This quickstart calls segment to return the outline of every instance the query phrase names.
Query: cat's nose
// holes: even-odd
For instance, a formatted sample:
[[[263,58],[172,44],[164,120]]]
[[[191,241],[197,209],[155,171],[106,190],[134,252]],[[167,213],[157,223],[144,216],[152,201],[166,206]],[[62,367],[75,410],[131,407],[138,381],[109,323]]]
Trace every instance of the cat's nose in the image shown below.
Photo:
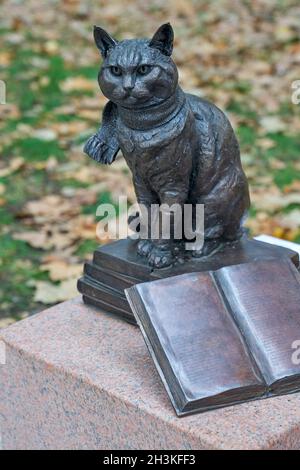
[[[134,87],[134,81],[132,77],[130,76],[125,76],[123,80],[123,87],[125,91],[129,91],[133,89]]]

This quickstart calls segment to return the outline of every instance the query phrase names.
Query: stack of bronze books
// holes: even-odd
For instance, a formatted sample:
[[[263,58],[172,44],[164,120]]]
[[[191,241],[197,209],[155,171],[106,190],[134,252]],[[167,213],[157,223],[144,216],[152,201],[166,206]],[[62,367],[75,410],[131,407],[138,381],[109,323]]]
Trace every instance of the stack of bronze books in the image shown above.
[[[84,265],[84,275],[78,282],[78,289],[83,295],[84,302],[98,307],[103,311],[114,314],[131,323],[137,323],[126,298],[124,290],[142,282],[171,277],[186,273],[216,270],[228,266],[246,263],[257,260],[287,257],[298,266],[298,255],[291,250],[259,241],[244,238],[233,244],[227,245],[219,252],[217,256],[198,259],[191,257],[183,262],[179,258],[174,266],[165,269],[153,270],[148,264],[147,259],[136,254],[136,241],[129,239],[124,239],[99,247],[94,253],[93,260]]]

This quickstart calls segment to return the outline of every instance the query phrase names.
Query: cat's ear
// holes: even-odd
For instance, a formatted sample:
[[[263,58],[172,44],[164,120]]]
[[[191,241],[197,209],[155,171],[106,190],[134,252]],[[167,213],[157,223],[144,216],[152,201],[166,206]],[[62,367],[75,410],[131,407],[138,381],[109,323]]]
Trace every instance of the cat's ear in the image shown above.
[[[110,36],[105,30],[100,27],[96,26],[94,26],[94,39],[97,47],[100,51],[104,59],[106,57],[109,50],[116,46],[117,42],[117,41]]]
[[[164,55],[171,56],[173,48],[173,46],[174,34],[173,29],[170,23],[166,23],[159,27],[160,28],[156,31],[149,44],[150,47],[156,48],[160,50]]]

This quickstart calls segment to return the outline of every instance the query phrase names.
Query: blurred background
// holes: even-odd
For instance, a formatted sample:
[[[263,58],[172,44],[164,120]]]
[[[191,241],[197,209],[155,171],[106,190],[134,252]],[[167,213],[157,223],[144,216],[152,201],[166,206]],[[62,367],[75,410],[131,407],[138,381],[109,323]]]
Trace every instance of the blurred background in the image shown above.
[[[2,0],[0,4],[0,80],[5,81],[7,90],[6,103],[0,106],[0,327],[76,295],[76,280],[81,274],[83,262],[102,241],[96,238],[96,207],[103,202],[117,203],[119,195],[127,194],[130,202],[135,200],[130,176],[122,157],[110,167],[99,166],[82,153],[82,146],[88,136],[98,128],[101,112],[106,101],[98,88],[96,80],[101,59],[91,37],[93,23],[102,26],[118,39],[137,37],[151,37],[160,24],[170,20],[175,30],[174,58],[179,68],[181,86],[186,90],[207,98],[226,111],[238,135],[243,164],[251,186],[252,206],[247,224],[253,235],[263,233],[293,241],[300,241],[300,104],[292,103],[292,83],[300,78],[300,1],[278,0],[171,0],[63,0]]]

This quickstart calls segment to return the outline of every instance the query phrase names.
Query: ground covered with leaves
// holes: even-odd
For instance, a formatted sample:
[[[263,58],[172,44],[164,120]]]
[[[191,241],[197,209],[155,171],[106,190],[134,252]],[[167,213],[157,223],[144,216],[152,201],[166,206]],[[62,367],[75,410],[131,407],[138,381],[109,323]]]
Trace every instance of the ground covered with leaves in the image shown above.
[[[252,206],[247,224],[253,234],[264,233],[300,242],[300,105],[291,103],[292,83],[300,78],[300,1],[259,0],[247,1],[135,0],[66,0],[62,1],[30,0],[24,2],[5,0],[0,3],[0,79],[6,82],[8,103],[0,107],[0,327],[76,294],[76,280],[82,271],[82,263],[102,240],[96,237],[96,206],[103,201],[117,204],[119,195],[127,194],[130,202],[134,201],[131,178],[122,157],[110,167],[98,166],[83,155],[82,144],[99,125],[100,113],[106,101],[99,91],[96,79],[101,59],[92,41],[92,24],[103,26],[118,39],[142,36],[150,37],[161,23],[171,20],[176,34],[174,58],[179,68],[181,83],[184,89],[213,101],[227,113],[238,135],[244,166],[251,186]]]

